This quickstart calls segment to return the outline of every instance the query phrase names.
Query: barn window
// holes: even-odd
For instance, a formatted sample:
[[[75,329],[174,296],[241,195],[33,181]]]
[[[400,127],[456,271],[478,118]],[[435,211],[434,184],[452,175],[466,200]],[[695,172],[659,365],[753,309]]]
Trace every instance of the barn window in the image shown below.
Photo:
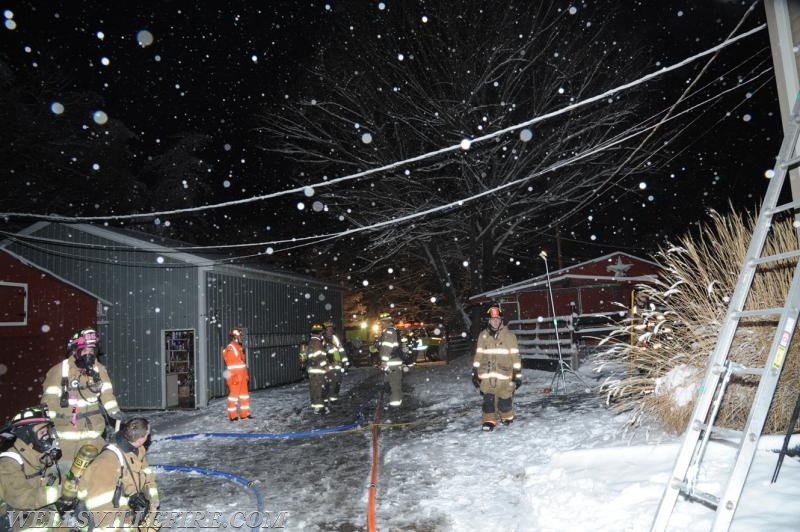
[[[13,283],[0,281],[0,326],[22,326],[27,325],[28,287],[27,283]]]

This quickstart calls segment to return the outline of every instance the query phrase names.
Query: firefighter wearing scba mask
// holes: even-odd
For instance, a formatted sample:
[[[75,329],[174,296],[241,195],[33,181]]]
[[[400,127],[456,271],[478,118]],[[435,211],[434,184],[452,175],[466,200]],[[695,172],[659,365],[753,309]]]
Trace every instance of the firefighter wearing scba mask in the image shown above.
[[[63,463],[70,464],[78,451],[85,444],[91,444],[100,449],[105,444],[104,435],[108,435],[114,431],[124,416],[120,412],[109,375],[104,365],[97,361],[97,350],[99,339],[95,329],[85,328],[74,334],[67,343],[67,358],[50,368],[44,380],[42,398],[54,423],[63,455]]]
[[[516,336],[502,323],[502,310],[499,303],[492,303],[487,312],[489,325],[479,334],[473,364],[472,382],[480,391],[483,396],[482,417],[482,430],[491,431],[495,428],[498,416],[504,425],[510,425],[514,418],[513,396],[516,390],[521,384],[521,359]]]
[[[334,332],[334,325],[332,321],[326,321],[324,324],[324,330],[323,334],[326,351],[327,351],[328,369],[326,376],[328,388],[327,393],[327,398],[330,404],[338,401],[344,368],[347,361],[347,357],[340,340]]]
[[[315,414],[320,414],[329,412],[327,396],[327,390],[328,384],[326,376],[327,372],[328,360],[323,331],[323,325],[314,323],[311,327],[311,333],[307,345],[307,354],[306,365],[309,381],[310,405]]]
[[[30,407],[18,412],[0,431],[0,436],[6,440],[11,440],[11,445],[0,454],[0,530],[11,530],[11,516],[8,511],[30,512],[37,510],[60,509],[59,500],[61,477],[57,465],[61,455],[52,422],[45,409],[38,407]],[[13,530],[32,528],[35,515],[31,513],[25,519],[14,517]],[[59,524],[49,517],[49,524]]]
[[[223,356],[226,367],[226,382],[229,391],[227,401],[227,409],[229,421],[233,422],[242,419],[252,419],[249,406],[249,393],[248,389],[249,379],[249,374],[246,362],[246,355],[243,346],[243,332],[240,328],[236,327],[231,329],[229,334],[230,342],[223,350]]]

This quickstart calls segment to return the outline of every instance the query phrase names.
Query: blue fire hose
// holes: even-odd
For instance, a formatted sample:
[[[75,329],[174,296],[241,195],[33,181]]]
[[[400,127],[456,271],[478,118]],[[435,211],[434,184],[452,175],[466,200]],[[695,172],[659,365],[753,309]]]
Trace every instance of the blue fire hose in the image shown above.
[[[245,478],[227,472],[216,470],[197,467],[169,465],[165,465],[153,464],[152,468],[170,472],[187,472],[219,477],[239,484],[250,490],[256,499],[257,509],[260,514],[264,512],[264,500],[260,490]],[[251,528],[251,532],[256,532],[260,529],[260,525]]]

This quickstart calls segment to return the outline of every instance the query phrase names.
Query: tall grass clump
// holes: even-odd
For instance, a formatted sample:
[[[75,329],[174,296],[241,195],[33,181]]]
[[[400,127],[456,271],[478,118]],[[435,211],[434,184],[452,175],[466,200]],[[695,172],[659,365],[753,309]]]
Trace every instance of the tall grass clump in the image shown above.
[[[707,223],[681,237],[676,244],[663,247],[654,257],[664,270],[653,285],[639,287],[649,296],[649,304],[620,325],[603,343],[606,347],[595,359],[596,368],[615,368],[614,376],[607,378],[601,388],[612,406],[631,415],[630,422],[635,425],[645,420],[659,422],[666,430],[682,432],[689,420],[719,334],[751,237],[756,217],[737,213],[722,215],[712,212]],[[764,317],[743,319],[731,345],[730,359],[745,366],[763,367],[769,352],[779,316]],[[794,336],[764,429],[768,433],[785,432],[800,388],[800,337]],[[751,309],[783,306],[798,259],[786,259],[761,268],[754,280],[745,308]],[[759,381],[758,377],[739,377],[733,376],[716,421],[717,425],[732,428],[743,428]],[[763,255],[770,255],[797,249],[797,237],[791,219],[773,222]]]

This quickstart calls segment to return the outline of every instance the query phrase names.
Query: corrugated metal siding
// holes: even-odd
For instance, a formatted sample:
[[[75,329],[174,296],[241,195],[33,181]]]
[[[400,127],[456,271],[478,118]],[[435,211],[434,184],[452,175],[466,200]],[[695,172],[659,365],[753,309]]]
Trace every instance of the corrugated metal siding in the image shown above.
[[[246,344],[251,382],[250,389],[258,389],[294,381],[300,376],[297,358],[297,344],[307,337],[311,323],[332,319],[339,327],[342,314],[342,294],[338,287],[321,287],[300,282],[294,283],[239,276],[210,271],[207,278],[207,320],[209,349],[208,374],[208,389],[211,397],[224,396],[227,392],[223,376],[224,366],[221,353],[228,341],[228,331],[235,326],[241,326],[247,330]]]
[[[108,354],[102,360],[109,370],[118,400],[124,408],[158,408],[162,406],[161,329],[195,329],[197,321],[197,269],[153,252],[132,251],[117,243],[59,224],[50,224],[34,235],[65,241],[103,246],[108,248],[91,248],[37,243],[33,245],[13,244],[10,248],[16,253],[111,302],[112,306],[108,311],[108,331],[101,340],[101,349]]]

